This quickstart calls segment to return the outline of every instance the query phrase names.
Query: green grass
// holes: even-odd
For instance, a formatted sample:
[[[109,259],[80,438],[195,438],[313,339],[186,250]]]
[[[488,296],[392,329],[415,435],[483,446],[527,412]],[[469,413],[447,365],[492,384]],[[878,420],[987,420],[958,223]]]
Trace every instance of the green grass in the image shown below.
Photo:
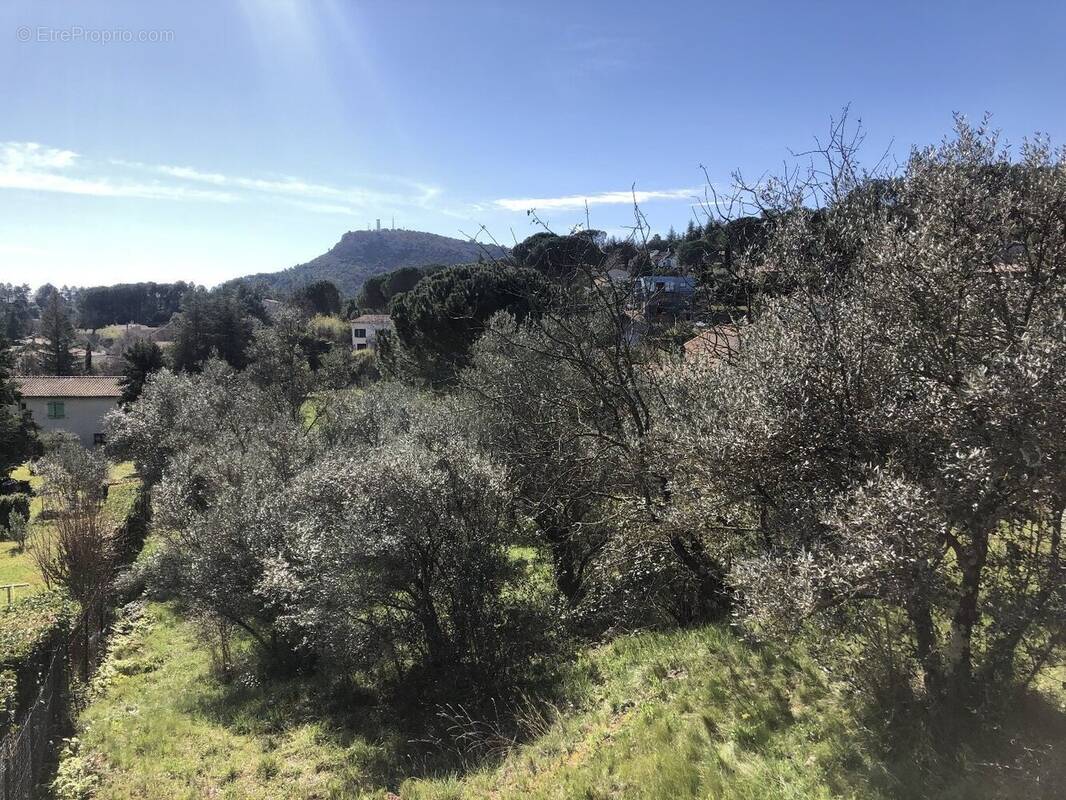
[[[27,549],[19,549],[15,543],[10,541],[0,541],[0,585],[23,583],[30,584],[30,588],[17,588],[12,590],[14,598],[20,596],[42,585],[42,580],[32,556]],[[42,497],[35,495],[30,500],[30,535],[33,536],[36,531],[50,528],[39,518],[42,508]],[[29,464],[25,464],[9,473],[13,479],[29,481],[34,491],[38,493],[42,484],[42,478],[31,474]],[[0,602],[6,603],[6,590],[0,596]]]
[[[149,604],[142,622],[118,639],[111,660],[102,671],[104,687],[78,719],[78,754],[61,774],[81,776],[83,782],[98,784],[97,798],[155,798],[173,800],[184,798],[306,798],[355,797],[372,787],[366,781],[381,760],[382,746],[355,736],[341,734],[326,722],[303,718],[300,707],[307,699],[285,687],[225,686],[214,677],[209,652],[199,643],[194,626],[165,604]]]
[[[751,649],[725,629],[709,627],[697,630],[627,636],[589,653],[577,669],[572,709],[556,715],[534,742],[511,753],[500,766],[462,777],[407,781],[399,794],[405,798],[671,798],[786,798],[881,797],[880,773],[862,738],[854,735],[853,722],[839,692],[830,687],[811,665]]]
[[[140,483],[133,462],[125,462],[110,466],[108,479],[109,489],[104,511],[113,525],[119,524],[127,515],[135,502]],[[43,586],[42,579],[29,549],[20,550],[13,541],[0,541],[0,585],[20,583],[30,584],[29,588],[14,589],[12,595],[16,597]],[[30,536],[49,536],[54,529],[50,521],[40,518],[43,507],[43,498],[38,494],[30,499]],[[35,492],[40,492],[43,479],[30,473],[29,465],[24,465],[12,471],[11,476],[19,480],[28,480]],[[0,594],[0,603],[6,603],[6,590]]]
[[[928,733],[902,738],[892,757],[843,690],[806,659],[750,646],[722,627],[623,636],[586,652],[571,671],[556,706],[526,715],[527,744],[512,749],[498,762],[447,775],[415,777],[418,760],[402,755],[410,737],[387,733],[376,714],[389,711],[354,706],[344,724],[320,714],[322,700],[301,688],[300,682],[264,684],[250,674],[227,686],[219,682],[194,626],[168,605],[152,604],[141,626],[119,639],[106,687],[89,705],[79,721],[80,752],[63,771],[99,784],[98,798],[385,798],[391,790],[405,800],[616,798],[620,799],[793,800],[935,798],[965,799],[1057,797],[1064,766],[1054,767],[1066,741],[1063,711],[1043,707],[1044,717],[1023,715],[1005,723],[993,757],[975,745],[960,746],[958,760],[947,764],[933,755]]]

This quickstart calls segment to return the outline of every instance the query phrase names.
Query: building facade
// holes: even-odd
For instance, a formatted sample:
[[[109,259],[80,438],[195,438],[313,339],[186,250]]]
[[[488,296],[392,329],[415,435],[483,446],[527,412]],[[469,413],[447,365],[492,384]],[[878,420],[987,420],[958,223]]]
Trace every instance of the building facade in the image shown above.
[[[635,279],[632,300],[635,306],[645,317],[654,317],[662,315],[681,316],[690,309],[695,289],[695,281],[691,276],[651,275]]]
[[[351,321],[352,339],[352,347],[356,350],[374,349],[376,338],[380,332],[393,329],[393,324],[389,315],[381,314],[363,314]]]
[[[24,376],[15,378],[20,393],[22,408],[31,412],[33,420],[42,431],[66,431],[77,435],[83,445],[87,447],[103,444],[105,440],[103,420],[107,413],[116,408],[122,393],[119,376]]]

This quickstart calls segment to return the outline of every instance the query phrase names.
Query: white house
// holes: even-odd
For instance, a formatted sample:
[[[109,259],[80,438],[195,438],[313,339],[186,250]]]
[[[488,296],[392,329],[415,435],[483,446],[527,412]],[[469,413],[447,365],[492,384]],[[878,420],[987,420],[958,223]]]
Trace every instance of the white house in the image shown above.
[[[393,330],[393,324],[389,315],[385,314],[363,314],[351,321],[352,341],[352,346],[354,350],[374,349],[377,335],[382,331]]]
[[[34,422],[44,431],[64,430],[77,435],[84,446],[89,447],[105,443],[103,420],[106,414],[116,406],[122,393],[119,376],[22,376],[14,378],[22,397],[21,406],[31,412]]]

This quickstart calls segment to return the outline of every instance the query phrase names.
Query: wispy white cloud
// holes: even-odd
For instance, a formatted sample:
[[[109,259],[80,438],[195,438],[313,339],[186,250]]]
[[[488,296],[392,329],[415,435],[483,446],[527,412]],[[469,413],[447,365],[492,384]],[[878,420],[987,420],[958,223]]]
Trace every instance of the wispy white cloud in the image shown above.
[[[50,192],[103,197],[230,202],[237,199],[230,193],[177,185],[121,179],[84,173],[76,168],[81,166],[78,155],[72,151],[53,148],[30,142],[2,142],[0,146],[0,188]]]
[[[545,198],[504,198],[493,201],[496,206],[511,211],[525,211],[530,209],[555,210],[579,210],[589,206],[638,204],[661,200],[691,200],[699,195],[699,190],[692,188],[643,191],[621,191],[603,192],[586,195],[573,195]]]
[[[14,169],[32,170],[37,169],[63,168],[72,165],[78,155],[72,151],[49,147],[33,142],[2,142],[0,146],[0,164],[9,166]]]
[[[339,186],[312,182],[296,177],[265,178],[223,174],[190,167],[145,163],[114,158],[103,162],[90,162],[74,152],[29,142],[1,142],[0,147],[0,188],[63,193],[89,196],[208,202],[237,202],[255,199],[295,206],[310,212],[350,216],[390,207],[429,207],[442,192],[438,187],[401,178],[380,177],[377,182],[383,186]]]
[[[426,205],[440,194],[440,188],[431,185],[393,178],[382,178],[380,182],[402,184],[409,192],[387,191],[366,187],[343,187],[311,182],[295,177],[285,177],[278,179],[253,178],[201,171],[191,167],[159,165],[147,167],[165,175],[178,179],[274,195],[335,201],[333,205],[320,203],[322,210],[345,208],[335,203],[352,204],[369,208],[385,205]]]

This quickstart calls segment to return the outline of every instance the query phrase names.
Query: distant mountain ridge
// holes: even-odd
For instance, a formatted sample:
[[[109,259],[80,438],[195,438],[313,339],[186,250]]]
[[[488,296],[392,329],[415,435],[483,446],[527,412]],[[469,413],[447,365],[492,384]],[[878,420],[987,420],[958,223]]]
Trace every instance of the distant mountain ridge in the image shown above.
[[[287,292],[319,280],[331,280],[344,295],[354,296],[368,278],[407,266],[419,267],[431,264],[449,265],[474,262],[481,258],[489,259],[504,257],[509,251],[505,248],[418,231],[388,229],[348,231],[329,251],[306,263],[277,272],[256,274],[237,279],[233,282],[264,286],[269,290]]]

